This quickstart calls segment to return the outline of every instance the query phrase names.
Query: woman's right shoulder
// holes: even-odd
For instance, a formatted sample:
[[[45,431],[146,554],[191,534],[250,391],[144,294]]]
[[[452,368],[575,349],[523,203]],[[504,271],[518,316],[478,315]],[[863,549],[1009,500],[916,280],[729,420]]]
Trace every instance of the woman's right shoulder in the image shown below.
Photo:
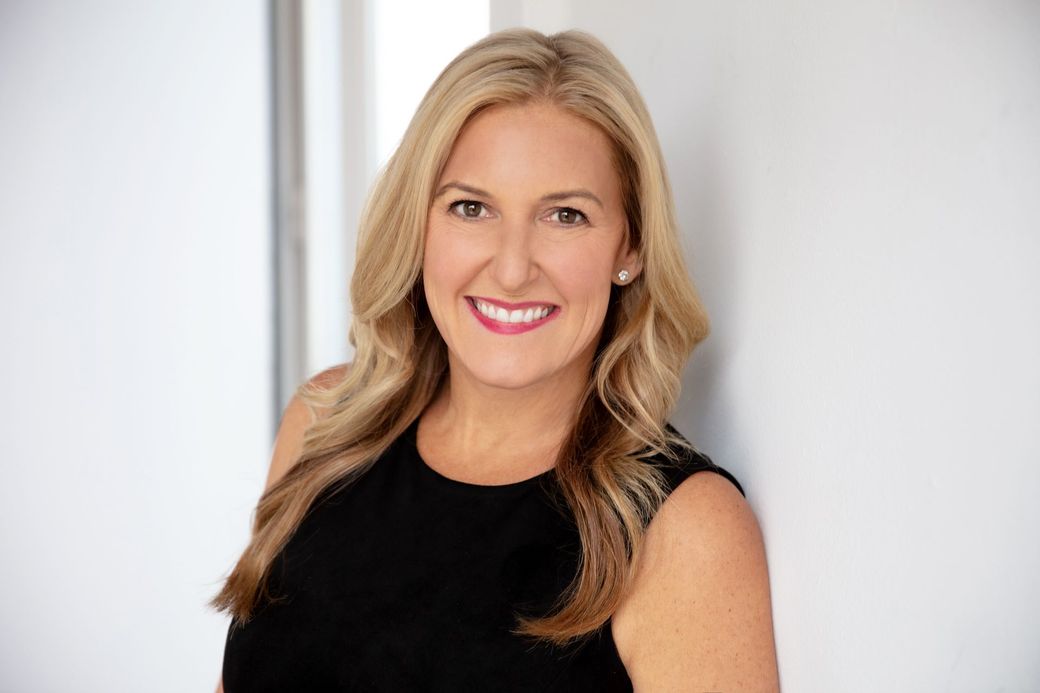
[[[310,382],[317,385],[322,389],[328,389],[341,383],[352,365],[348,362],[327,369],[310,378]]]
[[[270,466],[265,486],[265,491],[277,483],[297,462],[302,452],[305,431],[321,416],[321,411],[315,416],[299,395],[294,393],[287,404],[282,416],[275,439]],[[323,370],[309,379],[308,384],[322,390],[331,389],[340,383],[349,371],[351,363],[345,363]]]

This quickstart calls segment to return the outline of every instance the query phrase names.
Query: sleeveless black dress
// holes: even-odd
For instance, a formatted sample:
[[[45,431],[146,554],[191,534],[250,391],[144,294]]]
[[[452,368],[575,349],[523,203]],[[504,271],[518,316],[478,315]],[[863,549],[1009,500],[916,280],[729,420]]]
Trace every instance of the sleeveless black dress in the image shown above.
[[[511,634],[515,610],[528,615],[546,615],[577,570],[579,535],[554,494],[555,470],[510,485],[484,486],[449,479],[426,465],[415,445],[418,420],[353,485],[321,495],[272,566],[269,585],[277,600],[260,607],[246,625],[229,628],[222,665],[225,693],[336,691],[394,692],[431,691],[632,691],[632,686],[612,639],[609,619],[591,638],[562,649]],[[680,466],[652,458],[666,472],[671,490],[692,473],[706,469],[723,475],[744,493],[736,478],[702,454],[688,453]]]

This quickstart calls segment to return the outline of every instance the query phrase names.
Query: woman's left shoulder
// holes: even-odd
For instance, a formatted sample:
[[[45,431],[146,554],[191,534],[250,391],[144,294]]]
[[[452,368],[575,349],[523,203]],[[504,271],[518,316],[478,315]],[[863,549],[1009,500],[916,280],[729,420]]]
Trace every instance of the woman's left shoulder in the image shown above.
[[[673,489],[650,523],[646,539],[660,546],[669,546],[668,552],[673,560],[686,562],[681,568],[696,571],[708,577],[714,570],[718,579],[726,579],[722,566],[708,562],[709,558],[715,561],[727,556],[744,560],[743,569],[755,574],[764,568],[765,554],[760,526],[741,485],[735,476],[704,453],[691,446],[678,450],[673,469],[679,469]],[[669,430],[686,440],[676,429],[668,425]],[[736,562],[728,567],[736,569]],[[728,578],[740,577],[732,574]]]
[[[631,588],[614,618],[615,639],[636,688],[695,686],[699,690],[774,690],[776,668],[768,572],[762,534],[756,517],[738,484],[705,456],[694,451],[682,461],[689,472],[672,491],[649,524]]]

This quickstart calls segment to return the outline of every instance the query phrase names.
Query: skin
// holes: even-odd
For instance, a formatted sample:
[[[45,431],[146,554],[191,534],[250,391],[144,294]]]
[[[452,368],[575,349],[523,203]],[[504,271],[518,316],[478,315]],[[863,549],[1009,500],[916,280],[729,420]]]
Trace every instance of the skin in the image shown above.
[[[607,307],[611,284],[622,267],[635,279],[642,265],[627,243],[627,225],[607,137],[595,126],[552,105],[496,106],[474,117],[458,136],[436,190],[453,183],[484,191],[480,194],[448,187],[432,201],[426,233],[423,280],[430,311],[449,350],[449,378],[420,419],[417,442],[424,461],[447,477],[476,484],[505,484],[529,478],[551,467],[588,378]],[[765,550],[759,525],[746,500],[727,479],[709,472],[694,473],[673,491],[650,523],[631,586],[611,620],[612,634],[635,691],[779,691]],[[516,302],[533,301],[558,306],[558,317],[533,331],[504,335],[487,330],[472,314],[466,295]],[[285,411],[276,441],[267,487],[277,482],[298,457],[311,415],[295,396]],[[330,387],[346,374],[347,364],[314,376],[321,386]],[[545,195],[578,189],[592,193],[600,203],[579,196],[545,201]]]

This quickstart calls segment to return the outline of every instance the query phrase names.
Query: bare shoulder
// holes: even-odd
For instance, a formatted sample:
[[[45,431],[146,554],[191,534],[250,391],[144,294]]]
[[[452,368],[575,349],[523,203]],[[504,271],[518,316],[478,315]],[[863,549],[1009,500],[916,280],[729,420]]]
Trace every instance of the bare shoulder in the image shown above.
[[[636,691],[676,690],[719,691],[779,691],[766,553],[759,524],[744,496],[724,477],[708,470],[692,474],[673,491],[649,525],[631,588],[613,618],[611,630]]]
[[[316,417],[298,395],[294,394],[284,410],[275,439],[271,462],[265,486],[265,490],[270,488],[284,476],[298,460],[302,451],[305,431],[315,422]],[[309,382],[321,389],[329,389],[342,381],[351,366],[348,362],[325,370],[312,377]]]

